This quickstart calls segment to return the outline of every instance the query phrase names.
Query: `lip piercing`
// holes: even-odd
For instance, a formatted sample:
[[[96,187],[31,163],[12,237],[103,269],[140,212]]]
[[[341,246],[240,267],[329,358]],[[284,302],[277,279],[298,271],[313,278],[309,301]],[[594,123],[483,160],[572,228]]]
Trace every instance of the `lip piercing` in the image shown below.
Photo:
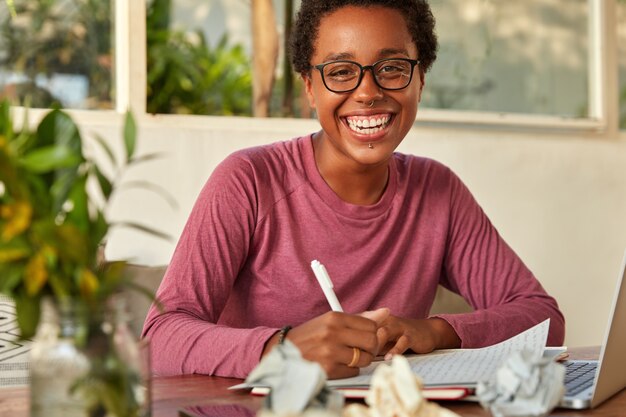
[[[374,147],[372,143],[369,143],[368,146],[369,149],[373,149]]]

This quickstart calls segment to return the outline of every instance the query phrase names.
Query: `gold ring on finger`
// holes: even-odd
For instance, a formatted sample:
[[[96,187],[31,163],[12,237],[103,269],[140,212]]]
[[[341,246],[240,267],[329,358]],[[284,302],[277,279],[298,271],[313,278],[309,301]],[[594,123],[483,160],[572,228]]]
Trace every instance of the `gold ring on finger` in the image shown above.
[[[359,348],[355,347],[353,347],[353,355],[352,359],[348,365],[346,366],[351,367],[357,367],[357,364],[360,358],[361,352]]]

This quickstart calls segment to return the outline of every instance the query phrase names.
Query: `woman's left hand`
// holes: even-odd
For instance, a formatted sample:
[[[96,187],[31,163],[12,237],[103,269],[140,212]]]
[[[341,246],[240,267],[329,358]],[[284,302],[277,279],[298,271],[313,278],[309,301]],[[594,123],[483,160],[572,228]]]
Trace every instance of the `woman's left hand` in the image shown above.
[[[379,341],[379,354],[385,354],[385,359],[389,359],[396,354],[401,354],[410,349],[416,353],[428,353],[436,349],[457,348],[461,346],[461,341],[453,328],[444,320],[440,318],[416,319],[406,319],[390,315],[382,324],[379,328],[377,334]]]

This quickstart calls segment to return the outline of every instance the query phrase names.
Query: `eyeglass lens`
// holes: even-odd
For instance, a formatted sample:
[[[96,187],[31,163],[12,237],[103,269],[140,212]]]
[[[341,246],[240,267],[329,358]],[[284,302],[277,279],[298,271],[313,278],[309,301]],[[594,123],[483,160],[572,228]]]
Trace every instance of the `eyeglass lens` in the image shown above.
[[[326,85],[330,90],[337,92],[343,92],[356,89],[362,77],[363,67],[356,63],[347,61],[337,61],[326,64],[323,68],[322,74]],[[389,59],[377,62],[371,69],[376,80],[379,86],[386,89],[401,89],[407,87],[411,80],[412,66],[411,62],[398,59]]]

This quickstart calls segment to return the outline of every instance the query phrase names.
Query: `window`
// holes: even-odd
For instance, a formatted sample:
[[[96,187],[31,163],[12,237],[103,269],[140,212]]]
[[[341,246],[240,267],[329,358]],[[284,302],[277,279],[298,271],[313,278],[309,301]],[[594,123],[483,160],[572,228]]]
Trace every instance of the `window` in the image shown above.
[[[244,46],[241,41],[241,34],[230,35],[225,26],[229,21],[222,16],[226,12],[239,17],[238,24],[246,24],[250,6],[240,2],[171,2],[156,0],[148,3],[147,20],[147,76],[148,80],[147,109],[149,113],[180,113],[234,115],[251,115],[252,75],[249,63],[250,49],[249,45]]]
[[[436,18],[440,47],[439,57],[427,78],[420,118],[449,121],[477,119],[474,115],[478,111],[481,120],[513,119],[512,123],[538,124],[544,127],[567,124],[589,129],[600,129],[603,122],[597,107],[601,79],[594,75],[591,63],[598,57],[591,52],[604,47],[597,43],[602,20],[589,12],[606,6],[601,0],[571,0],[565,7],[561,0],[534,0],[523,2],[500,0],[432,0],[431,5]],[[255,73],[253,27],[254,14],[250,3],[221,0],[173,0],[169,10],[163,10],[169,2],[150,0],[148,4],[148,109],[156,113],[178,113],[258,115],[252,80]],[[272,92],[267,104],[269,116],[313,117],[304,97],[299,77],[292,73],[285,55],[285,34],[289,32],[290,20],[299,6],[299,1],[268,0],[264,2],[273,8],[264,15],[265,32],[276,31],[275,47],[258,55],[278,54],[275,65],[263,69],[273,78]],[[221,78],[217,79],[210,68],[223,68],[225,62],[229,63]],[[163,53],[162,47],[178,45],[177,52]],[[158,29],[152,16],[159,16]],[[528,116],[537,117],[528,122]]]
[[[535,114],[579,118],[588,116],[588,6],[586,0],[572,0],[565,3],[558,0],[537,0],[518,2],[503,0],[431,0],[431,7],[436,18],[440,45],[438,57],[427,79],[422,106],[437,109],[446,109]]]
[[[260,115],[291,116],[300,115],[302,101],[298,99],[302,90],[299,80],[292,73],[285,56],[284,35],[290,21],[285,16],[292,16],[299,2],[280,0],[260,1],[262,31],[270,42],[262,45],[255,44],[252,33],[253,5],[248,2],[236,2],[224,0],[175,0],[171,2],[152,0],[148,2],[147,23],[148,63],[148,111],[154,113],[181,113],[227,115]],[[255,68],[265,75],[257,78],[258,85],[267,85],[272,91],[269,100],[261,105],[254,99],[253,76]],[[258,70],[259,64],[255,63],[253,51],[255,47],[264,49],[258,56],[277,56],[276,62],[269,61],[263,71]],[[311,113],[305,111],[305,116],[309,117]]]
[[[87,109],[112,109],[112,70],[113,58],[111,20],[111,5],[108,1],[52,0],[48,1],[32,0],[2,0],[0,7],[0,96],[7,97],[15,104],[22,104],[31,107],[48,107],[58,102],[64,107]]]
[[[255,98],[255,74],[253,24],[253,6],[263,4],[273,7],[265,11],[262,30],[275,32],[276,62],[264,70],[273,81],[270,97],[266,102],[266,115],[286,117],[312,117],[298,76],[292,73],[285,55],[285,37],[300,2],[283,0],[247,1],[209,0],[100,0],[0,0],[0,93],[18,104],[28,102],[30,107],[47,107],[56,101],[65,107],[80,109],[123,109],[130,103],[143,105],[133,107],[147,113],[225,115],[259,115],[259,100]],[[428,77],[419,119],[427,122],[504,124],[600,131],[605,131],[611,91],[615,91],[611,77],[598,76],[598,71],[612,71],[613,61],[604,59],[598,52],[618,47],[620,126],[626,128],[626,0],[570,0],[565,7],[560,0],[530,0],[522,3],[502,0],[431,0],[440,39],[440,55]],[[617,22],[618,38],[606,45],[598,42],[606,28],[609,17]],[[612,10],[612,4],[617,6],[617,16],[603,16],[602,10]],[[113,51],[114,37],[118,47]]]

